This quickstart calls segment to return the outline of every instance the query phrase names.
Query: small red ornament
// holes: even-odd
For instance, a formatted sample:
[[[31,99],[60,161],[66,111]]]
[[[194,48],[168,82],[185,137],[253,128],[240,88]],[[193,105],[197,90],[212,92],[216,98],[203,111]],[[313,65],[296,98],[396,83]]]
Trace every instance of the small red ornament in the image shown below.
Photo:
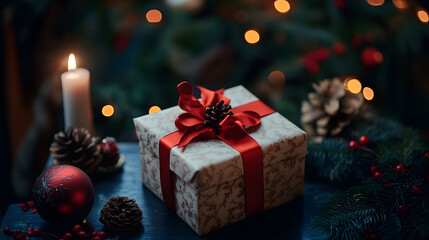
[[[327,48],[321,48],[309,54],[309,58],[311,55],[311,59],[317,62],[321,62],[324,61],[329,58],[330,54],[330,50]]]
[[[378,165],[374,165],[370,167],[370,173],[373,174],[378,171]]]
[[[383,56],[376,48],[372,47],[368,47],[364,49],[361,54],[361,59],[363,63],[366,67],[372,67],[381,64],[383,61]]]
[[[82,220],[87,216],[91,209],[94,201],[94,190],[92,182],[86,174],[80,169],[70,165],[57,165],[46,170],[38,177],[33,188],[33,200],[38,213],[42,218],[49,222],[78,222]]]
[[[119,158],[119,149],[116,141],[115,138],[111,137],[105,137],[100,144],[101,152],[103,159],[101,163],[101,166],[110,166],[114,165],[118,162]]]
[[[35,236],[39,236],[41,232],[40,229],[37,228],[33,228],[32,231],[33,231],[33,235]]]
[[[353,140],[349,142],[349,148],[351,149],[355,149],[359,148],[359,145],[357,141]]]
[[[368,144],[370,140],[369,139],[367,136],[363,135],[362,135],[359,140],[362,146],[363,144],[364,146]]]
[[[337,55],[343,55],[345,52],[345,48],[343,44],[339,43],[335,43],[332,48],[333,52]]]
[[[400,173],[404,171],[405,169],[404,165],[400,164],[396,166],[395,171],[395,172],[399,174]]]
[[[403,205],[399,205],[398,208],[398,212],[402,213],[406,212],[407,208]]]
[[[3,233],[7,235],[9,235],[11,232],[9,228],[5,227],[4,229],[3,227]]]
[[[380,171],[376,171],[373,175],[373,178],[376,179],[381,179],[383,176],[381,172]]]
[[[378,240],[378,236],[376,234],[372,233],[373,234],[370,234],[368,239],[371,240]]]
[[[421,195],[422,193],[422,192],[421,188],[417,186],[413,186],[411,189],[411,192],[415,195]]]

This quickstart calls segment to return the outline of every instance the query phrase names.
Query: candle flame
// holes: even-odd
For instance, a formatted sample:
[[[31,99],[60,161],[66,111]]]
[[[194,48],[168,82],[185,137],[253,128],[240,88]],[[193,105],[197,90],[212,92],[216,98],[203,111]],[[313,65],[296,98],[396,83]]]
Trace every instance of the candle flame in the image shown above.
[[[73,53],[72,52],[69,56],[68,63],[68,70],[72,70],[76,69],[76,62],[75,57]]]

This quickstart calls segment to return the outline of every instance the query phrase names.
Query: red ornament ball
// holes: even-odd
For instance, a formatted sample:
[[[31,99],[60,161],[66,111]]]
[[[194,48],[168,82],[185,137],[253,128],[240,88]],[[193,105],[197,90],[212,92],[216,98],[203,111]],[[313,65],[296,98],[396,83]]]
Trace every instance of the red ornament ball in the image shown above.
[[[369,144],[369,140],[370,141],[368,137],[364,135],[362,135],[359,140],[361,144],[361,145],[365,145]]]
[[[407,208],[403,205],[399,205],[398,208],[398,212],[402,213],[406,212]]]
[[[357,141],[353,140],[349,142],[349,148],[351,149],[355,149],[359,148],[359,145]]]
[[[378,240],[378,236],[375,234],[370,234],[368,238],[370,240]]]
[[[373,178],[376,179],[381,179],[383,176],[381,172],[380,171],[376,171],[373,175]]]
[[[395,171],[395,172],[399,174],[400,173],[404,171],[405,169],[404,165],[400,164],[396,166]]]
[[[364,49],[361,54],[361,59],[363,63],[366,67],[372,67],[381,64],[383,61],[383,56],[376,48],[370,47],[368,47]]]
[[[78,222],[84,219],[88,214],[93,206],[94,198],[94,190],[93,185],[88,175],[78,168],[70,165],[57,165],[46,170],[38,177],[33,188],[33,201],[39,215],[48,222]]]
[[[377,165],[373,165],[372,167],[371,165],[370,172],[372,174],[373,174],[378,171],[378,166]]]
[[[422,192],[421,188],[417,186],[413,186],[411,189],[411,192],[415,195],[421,195],[422,193]]]

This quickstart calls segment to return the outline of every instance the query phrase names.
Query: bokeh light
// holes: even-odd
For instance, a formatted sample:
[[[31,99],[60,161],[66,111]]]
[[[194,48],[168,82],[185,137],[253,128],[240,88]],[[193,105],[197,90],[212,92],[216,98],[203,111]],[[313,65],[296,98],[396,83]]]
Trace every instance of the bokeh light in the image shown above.
[[[150,114],[161,111],[161,108],[158,106],[152,106],[149,110],[149,114]]]
[[[354,79],[347,80],[345,84],[346,88],[346,90],[354,94],[358,94],[361,90],[362,89],[362,85],[360,81],[358,79],[352,78]]]
[[[371,88],[367,87],[364,87],[362,91],[364,98],[369,101],[373,99],[374,97],[374,92]]]
[[[279,71],[276,70],[276,71],[271,72],[268,77],[268,81],[271,82],[269,83],[276,87],[283,87],[283,86],[285,82],[285,74],[284,76],[283,72]]]
[[[379,6],[384,4],[384,0],[367,0],[368,4],[370,4],[372,6]]]
[[[429,21],[429,17],[427,12],[423,10],[421,10],[417,12],[417,15],[419,19],[422,23],[428,23]]]
[[[404,9],[408,7],[406,6],[408,6],[406,1],[404,0],[392,0],[393,4],[399,9]]]
[[[107,105],[103,106],[103,107],[101,111],[103,115],[103,116],[107,117],[111,117],[114,113],[114,107],[111,105]]]
[[[277,11],[281,13],[287,13],[290,9],[290,5],[288,1],[284,0],[277,0],[274,2],[274,6]]]
[[[247,42],[251,44],[255,44],[255,43],[259,42],[260,38],[260,36],[258,32],[254,30],[249,30],[245,33],[244,37]]]
[[[161,21],[162,19],[162,14],[159,10],[153,9],[151,10],[149,10],[146,14],[146,18],[149,23],[157,23]]]

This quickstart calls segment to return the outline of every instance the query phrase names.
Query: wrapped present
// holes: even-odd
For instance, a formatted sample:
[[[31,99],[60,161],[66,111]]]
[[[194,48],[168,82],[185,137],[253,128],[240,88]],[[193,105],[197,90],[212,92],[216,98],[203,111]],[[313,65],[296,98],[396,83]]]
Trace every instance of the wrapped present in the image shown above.
[[[140,117],[134,119],[139,145],[143,183],[198,234],[202,235],[287,202],[303,194],[305,158],[307,137],[306,133],[258,99],[242,86],[233,87],[225,90],[211,91],[200,87],[202,100],[196,99],[193,95],[192,86],[185,82],[178,85],[179,105],[165,110]]]

